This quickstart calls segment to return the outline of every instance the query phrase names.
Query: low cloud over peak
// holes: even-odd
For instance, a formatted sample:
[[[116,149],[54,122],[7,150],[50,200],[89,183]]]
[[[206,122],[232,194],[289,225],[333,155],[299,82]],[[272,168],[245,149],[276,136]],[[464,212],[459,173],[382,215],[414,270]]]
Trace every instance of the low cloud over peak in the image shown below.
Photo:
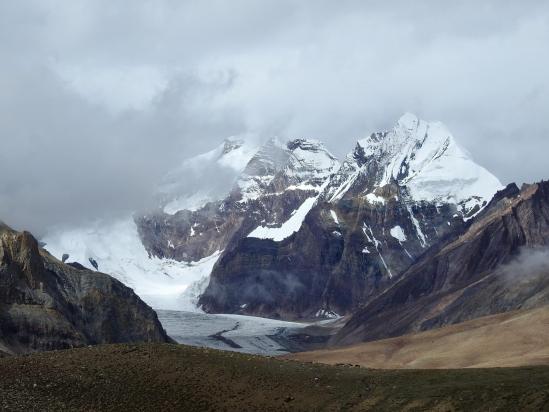
[[[444,121],[463,147],[504,182],[538,180],[547,176],[545,155],[549,147],[546,113],[549,106],[548,55],[546,49],[549,39],[549,5],[545,2],[466,1],[453,4],[431,1],[404,2],[358,1],[329,2],[255,1],[126,1],[78,0],[69,2],[28,0],[0,4],[0,52],[3,57],[0,78],[0,216],[11,225],[40,232],[51,226],[146,207],[148,197],[161,177],[183,159],[217,146],[226,136],[250,133],[261,136],[310,137],[321,140],[339,156],[352,149],[354,141],[374,131],[391,127],[403,112],[410,111],[425,119]]]

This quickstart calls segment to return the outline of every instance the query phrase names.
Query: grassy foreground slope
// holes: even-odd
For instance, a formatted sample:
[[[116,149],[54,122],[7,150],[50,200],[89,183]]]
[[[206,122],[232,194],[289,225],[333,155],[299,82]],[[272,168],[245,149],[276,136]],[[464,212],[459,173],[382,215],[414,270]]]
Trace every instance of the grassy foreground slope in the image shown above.
[[[110,345],[44,353],[0,359],[0,408],[7,410],[145,410],[194,410],[231,411],[259,410],[263,411],[300,410],[434,410],[439,411],[470,410],[549,410],[549,367],[535,367],[508,369],[391,371],[372,370],[354,367],[319,365],[167,344],[146,344],[142,345]]]
[[[359,364],[364,367],[397,369],[404,368],[429,368],[510,367],[529,365],[549,365],[549,307],[545,306],[537,309],[510,312],[484,317],[434,330],[340,348],[292,354],[289,358],[305,361],[323,362],[328,364],[347,363]]]

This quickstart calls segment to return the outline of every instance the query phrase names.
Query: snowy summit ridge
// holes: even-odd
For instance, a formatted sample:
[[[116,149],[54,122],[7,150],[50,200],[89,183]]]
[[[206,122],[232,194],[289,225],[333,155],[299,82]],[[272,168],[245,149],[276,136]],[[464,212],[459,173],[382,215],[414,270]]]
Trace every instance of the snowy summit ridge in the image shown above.
[[[204,175],[213,174],[222,174],[227,183],[231,184],[242,172],[250,160],[257,153],[257,146],[252,143],[250,138],[231,137],[226,139],[215,149],[183,161],[179,166],[165,176],[158,189],[158,194],[165,213],[174,214],[181,210],[197,210],[208,202],[222,199],[227,195],[225,185],[221,184],[201,185],[198,189],[188,182],[194,177],[198,180],[204,179]]]
[[[391,130],[372,134],[368,137],[358,141],[355,150],[347,156],[338,174],[327,189],[326,196],[331,202],[343,198],[347,193],[355,195],[357,190],[348,192],[355,184],[360,184],[363,192],[367,195],[389,184],[397,184],[408,194],[408,200],[417,202],[421,201],[456,204],[464,217],[470,217],[480,210],[502,186],[498,179],[482,167],[475,163],[467,153],[459,147],[454,138],[442,122],[427,122],[410,113],[405,113]]]
[[[255,200],[264,195],[279,193],[285,190],[305,190],[318,191],[327,178],[339,168],[339,162],[324,146],[321,142],[309,139],[298,139],[290,140],[284,143],[277,138],[272,138],[260,148],[250,161],[238,179],[235,190],[241,197],[241,201]]]

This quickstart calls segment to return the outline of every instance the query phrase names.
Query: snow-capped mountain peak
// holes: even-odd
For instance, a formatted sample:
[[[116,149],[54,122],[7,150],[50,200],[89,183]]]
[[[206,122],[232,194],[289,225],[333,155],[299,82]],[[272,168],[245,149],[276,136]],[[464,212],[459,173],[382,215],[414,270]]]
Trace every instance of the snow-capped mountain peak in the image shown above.
[[[335,171],[339,164],[338,160],[328,151],[322,143],[316,140],[296,139],[288,142],[286,146],[291,153],[288,163],[285,169],[285,174],[290,177],[294,177],[294,183],[306,183],[316,186],[322,185],[328,176]]]
[[[242,172],[254,154],[257,150],[257,146],[241,138],[235,137],[231,137],[224,140],[221,152],[217,159],[218,164],[231,168],[238,173]]]
[[[93,228],[77,228],[70,233],[55,233],[47,238],[48,247],[58,258],[66,254],[84,264],[91,258],[103,269],[130,285],[158,307],[190,307],[208,286],[201,303],[206,310],[218,310],[214,290],[228,278],[218,274],[225,270],[232,271],[255,287],[257,267],[246,267],[250,253],[257,254],[259,261],[271,262],[273,273],[286,274],[295,264],[301,271],[299,281],[305,285],[319,273],[325,274],[326,287],[334,297],[351,295],[350,291],[365,287],[356,303],[374,290],[364,285],[364,278],[381,282],[379,287],[386,287],[431,245],[464,225],[464,220],[475,215],[501,186],[497,178],[475,163],[442,123],[424,121],[411,114],[404,114],[390,130],[374,133],[358,142],[342,164],[318,141],[306,139],[283,141],[274,137],[258,148],[244,139],[230,138],[211,151],[185,161],[165,179],[163,213],[159,210],[114,224],[105,223]],[[310,314],[319,313],[319,308],[345,313],[355,301],[326,301],[303,297],[310,300]],[[296,253],[291,260],[263,259],[261,254],[288,245]],[[235,286],[234,306],[221,309],[253,313],[254,309]],[[339,279],[342,269],[357,277],[355,283],[332,282],[330,276]],[[317,259],[325,254],[335,258],[327,263]],[[219,273],[209,277],[213,267],[219,267]],[[151,283],[158,283],[159,287],[153,290]],[[185,290],[185,298],[176,297]]]
[[[319,141],[306,139],[298,139],[290,140],[285,143],[274,137],[266,142],[257,152],[250,161],[237,181],[234,192],[244,201],[256,199],[265,194],[271,194],[290,189],[313,190],[318,191],[329,176],[337,170],[339,163],[335,157]]]
[[[227,194],[227,184],[230,187],[257,151],[257,147],[251,138],[229,137],[214,149],[194,157],[185,160],[176,168],[165,176],[158,189],[158,197],[165,213],[174,214],[181,210],[196,210],[208,202],[223,199]],[[216,180],[211,182],[203,181],[210,176]],[[196,182],[204,182],[198,186]]]
[[[394,180],[400,183],[405,183],[411,180],[430,163],[442,155],[450,146],[457,147],[451,134],[443,124],[438,122],[430,123],[419,119],[414,115],[407,113],[400,118],[394,128],[387,132],[375,133],[357,143],[363,148],[366,162],[376,162],[379,175],[376,184],[381,187]]]
[[[355,150],[347,156],[338,174],[326,190],[327,199],[333,201],[340,199],[348,193],[354,195],[360,192],[367,194],[372,193],[377,189],[393,183],[403,188],[411,201],[424,201],[440,203],[452,203],[458,205],[464,217],[469,217],[480,210],[502,186],[498,179],[473,161],[466,151],[461,149],[445,125],[439,122],[427,122],[410,113],[405,113],[391,130],[372,134],[366,138],[358,141]],[[361,187],[350,191],[352,187],[357,185]]]

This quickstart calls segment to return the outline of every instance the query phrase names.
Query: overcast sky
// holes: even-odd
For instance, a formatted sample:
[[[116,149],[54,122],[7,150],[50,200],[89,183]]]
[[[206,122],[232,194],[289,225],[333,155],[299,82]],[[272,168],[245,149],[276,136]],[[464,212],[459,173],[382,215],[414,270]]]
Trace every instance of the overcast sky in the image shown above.
[[[549,1],[413,1],[157,0],[153,1],[73,0],[0,0],[0,218],[13,226],[42,232],[54,224],[73,224],[97,216],[142,208],[159,178],[183,158],[210,149],[227,136],[250,133],[263,137],[312,137],[322,140],[340,157],[351,149],[355,140],[377,130],[390,128],[403,111],[410,111],[427,120],[442,120],[474,158],[506,183],[549,179]]]

